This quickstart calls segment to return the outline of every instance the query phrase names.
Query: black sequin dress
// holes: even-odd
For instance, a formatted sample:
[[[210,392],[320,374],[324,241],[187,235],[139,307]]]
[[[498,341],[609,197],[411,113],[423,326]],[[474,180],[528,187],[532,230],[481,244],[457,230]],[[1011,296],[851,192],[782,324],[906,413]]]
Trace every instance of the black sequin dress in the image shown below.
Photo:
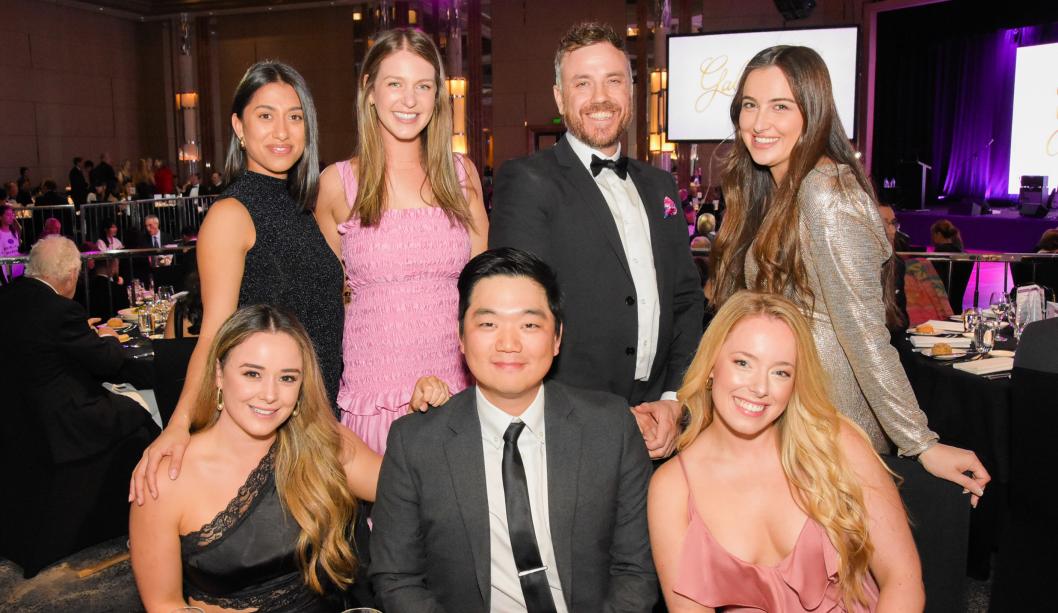
[[[289,193],[286,180],[246,171],[231,184],[221,197],[230,197],[239,201],[249,212],[255,228],[256,238],[254,246],[247,252],[238,303],[239,307],[263,303],[284,307],[293,312],[304,326],[315,348],[332,407],[336,407],[336,401],[343,363],[342,348],[344,310],[342,298],[344,275],[341,263],[327,243],[311,213],[304,212]]]

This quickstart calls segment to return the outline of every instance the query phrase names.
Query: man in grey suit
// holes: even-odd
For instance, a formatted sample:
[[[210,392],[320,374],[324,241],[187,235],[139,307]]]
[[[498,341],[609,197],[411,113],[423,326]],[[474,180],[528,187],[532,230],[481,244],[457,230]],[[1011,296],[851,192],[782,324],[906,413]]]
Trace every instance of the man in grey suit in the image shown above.
[[[542,382],[561,344],[562,312],[555,274],[543,261],[523,251],[507,248],[485,252],[470,261],[459,277],[460,345],[477,385],[459,393],[443,406],[397,420],[390,432],[374,510],[370,573],[385,610],[403,613],[434,612],[471,613],[484,612],[575,613],[605,611],[650,612],[658,594],[649,546],[645,508],[651,465],[636,422],[623,398],[604,392],[582,390],[554,381]]]

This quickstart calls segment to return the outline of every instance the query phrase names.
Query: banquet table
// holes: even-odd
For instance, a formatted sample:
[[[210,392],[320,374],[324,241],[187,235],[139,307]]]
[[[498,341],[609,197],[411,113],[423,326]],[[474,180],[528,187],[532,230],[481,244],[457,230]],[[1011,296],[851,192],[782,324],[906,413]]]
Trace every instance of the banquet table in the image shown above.
[[[1007,505],[1008,486],[1011,474],[1011,427],[1010,380],[1006,378],[989,378],[955,369],[950,362],[940,362],[914,351],[906,338],[894,341],[900,354],[900,358],[920,406],[928,417],[930,426],[940,437],[940,442],[974,451],[988,471],[992,479],[971,518],[968,572],[972,577],[985,578],[989,574],[990,555],[998,543],[1003,515]],[[996,348],[1004,348],[1000,342]]]

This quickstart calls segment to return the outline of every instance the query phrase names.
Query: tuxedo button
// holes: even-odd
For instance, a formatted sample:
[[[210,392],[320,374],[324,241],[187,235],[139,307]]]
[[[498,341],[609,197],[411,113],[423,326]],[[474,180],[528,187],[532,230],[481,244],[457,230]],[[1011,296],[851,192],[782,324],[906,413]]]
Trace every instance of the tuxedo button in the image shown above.
[[[631,306],[635,304],[635,298],[632,296],[627,296],[625,300],[627,305]]]
[[[635,347],[628,346],[630,347],[626,347],[626,355],[633,356],[636,352]]]

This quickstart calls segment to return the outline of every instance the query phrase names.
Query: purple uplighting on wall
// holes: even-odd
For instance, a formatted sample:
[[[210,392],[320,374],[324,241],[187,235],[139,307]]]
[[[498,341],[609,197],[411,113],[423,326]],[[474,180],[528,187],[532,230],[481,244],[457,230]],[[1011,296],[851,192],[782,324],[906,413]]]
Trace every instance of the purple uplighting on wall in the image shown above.
[[[1014,72],[1017,48],[1058,41],[1058,24],[1052,23],[1045,25],[1007,29],[980,35],[972,41],[965,41],[966,48],[944,59],[957,64],[954,71],[958,76],[950,81],[943,79],[936,82],[935,117],[953,113],[953,122],[938,121],[934,125],[934,159],[941,159],[947,153],[948,165],[942,188],[944,193],[982,195],[987,198],[1007,198],[1010,153],[1010,128],[1013,108]]]

